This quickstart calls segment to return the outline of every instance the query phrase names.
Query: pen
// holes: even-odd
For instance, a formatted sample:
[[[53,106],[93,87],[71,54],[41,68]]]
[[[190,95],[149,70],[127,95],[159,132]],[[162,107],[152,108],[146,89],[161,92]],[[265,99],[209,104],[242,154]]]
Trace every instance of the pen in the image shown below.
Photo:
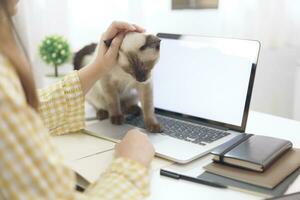
[[[113,38],[111,39],[104,40],[105,45],[108,47],[110,47],[110,46],[112,42]]]
[[[180,179],[196,183],[198,183],[214,187],[221,188],[227,188],[227,186],[214,182],[211,181],[198,178],[196,178],[180,174],[179,174],[165,170],[161,169],[160,171],[160,175],[168,177],[175,179]]]

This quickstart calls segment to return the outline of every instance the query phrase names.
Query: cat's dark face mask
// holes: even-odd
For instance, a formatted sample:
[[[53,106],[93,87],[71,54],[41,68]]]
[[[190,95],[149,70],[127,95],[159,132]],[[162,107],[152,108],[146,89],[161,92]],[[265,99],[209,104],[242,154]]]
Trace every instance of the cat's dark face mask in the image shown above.
[[[134,51],[132,51],[125,53],[129,64],[126,66],[122,66],[123,70],[127,73],[128,73],[133,77],[135,78],[137,82],[146,82],[151,76],[151,72],[159,58],[160,44],[161,40],[157,37],[153,35],[145,35],[146,38],[144,43],[138,48]]]

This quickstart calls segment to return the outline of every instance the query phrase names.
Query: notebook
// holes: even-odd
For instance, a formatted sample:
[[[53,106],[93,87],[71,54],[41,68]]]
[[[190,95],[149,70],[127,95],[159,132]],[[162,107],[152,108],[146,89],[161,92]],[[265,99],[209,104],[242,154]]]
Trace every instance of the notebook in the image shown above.
[[[298,169],[290,175],[274,188],[272,189],[262,187],[236,180],[222,176],[214,174],[209,172],[205,172],[198,176],[198,178],[224,184],[224,185],[228,186],[229,189],[250,193],[254,195],[265,197],[271,197],[280,196],[284,194],[287,190],[289,187],[289,185],[293,183],[296,178],[300,175],[300,169]],[[299,200],[300,198],[296,199]]]
[[[217,163],[212,163],[204,167],[205,170],[212,173],[244,182],[262,187],[271,189],[278,185],[283,179],[300,167],[300,149],[291,149],[282,156],[276,161],[266,170],[262,173],[249,170],[230,166]]]
[[[256,171],[262,172],[266,169],[277,159],[288,150],[292,147],[292,143],[290,141],[282,139],[271,137],[258,135],[248,134],[243,134],[221,145],[215,149],[210,153],[214,155],[213,161],[227,164],[244,168]]]

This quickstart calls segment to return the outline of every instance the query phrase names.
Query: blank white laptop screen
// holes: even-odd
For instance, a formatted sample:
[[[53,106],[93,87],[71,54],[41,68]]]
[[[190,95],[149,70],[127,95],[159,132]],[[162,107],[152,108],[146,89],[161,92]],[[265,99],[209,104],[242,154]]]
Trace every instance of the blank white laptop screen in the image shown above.
[[[161,44],[161,53],[160,60],[156,66],[153,73],[154,93],[154,104],[156,108],[224,123],[237,126],[241,126],[242,122],[251,71],[252,67],[252,63],[256,63],[259,50],[259,43],[255,41],[206,37],[185,36],[178,39],[169,39],[163,38]]]

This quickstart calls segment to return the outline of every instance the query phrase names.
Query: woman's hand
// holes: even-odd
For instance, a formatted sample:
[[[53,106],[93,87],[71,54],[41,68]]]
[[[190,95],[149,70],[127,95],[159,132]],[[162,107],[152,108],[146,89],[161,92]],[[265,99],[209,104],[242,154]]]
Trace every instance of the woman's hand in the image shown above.
[[[102,36],[100,41],[97,47],[97,51],[91,63],[84,67],[79,70],[79,77],[81,82],[83,93],[86,94],[99,78],[109,72],[116,63],[117,61],[117,57],[120,46],[126,33],[135,31],[138,32],[144,32],[145,30],[137,25],[131,24],[124,22],[120,22],[116,21],[113,22]],[[109,39],[113,39],[110,47],[107,47],[103,41]]]
[[[115,21],[110,25],[106,31],[102,36],[100,42],[98,43],[97,52],[94,58],[94,59],[93,63],[98,66],[101,70],[99,70],[105,73],[107,72],[116,64],[118,52],[126,33],[129,32],[144,32],[145,30],[137,25],[131,24],[124,22]],[[112,38],[112,43],[108,48],[103,41],[107,40],[111,40]]]
[[[136,129],[134,129],[129,131],[120,143],[116,145],[116,156],[118,157],[122,157],[131,159],[136,161],[140,163],[146,167],[150,167],[149,166],[154,156],[154,148],[152,144],[150,142],[146,134],[143,133]]]

